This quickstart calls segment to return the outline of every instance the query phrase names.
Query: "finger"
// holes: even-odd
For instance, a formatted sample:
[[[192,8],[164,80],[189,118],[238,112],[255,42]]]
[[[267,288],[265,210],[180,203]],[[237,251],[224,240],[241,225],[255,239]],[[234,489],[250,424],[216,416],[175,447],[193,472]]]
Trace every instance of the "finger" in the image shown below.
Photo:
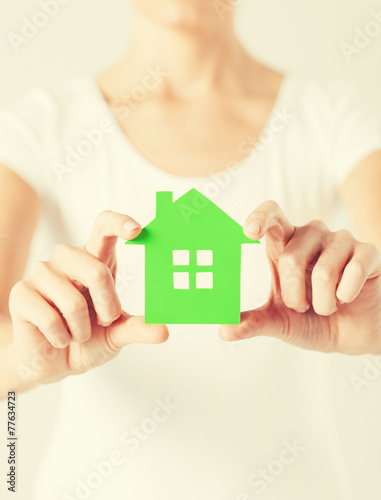
[[[51,269],[48,263],[42,262],[35,262],[31,269],[30,277],[36,290],[48,301],[52,302],[61,312],[67,324],[73,341],[76,342],[85,342],[91,337],[91,326],[88,305],[86,299],[72,283],[63,275],[59,275]]]
[[[323,250],[312,271],[311,279],[312,287],[312,301],[313,307],[316,313],[323,316],[327,316],[333,314],[337,309],[337,303],[336,292],[339,279],[348,260],[352,255],[355,243],[353,236],[348,231],[342,230],[333,234],[333,240]]]
[[[51,261],[53,268],[67,276],[72,281],[77,281],[82,285],[88,289],[92,300],[98,323],[103,326],[107,326],[117,319],[121,313],[121,304],[115,289],[115,285],[111,271],[105,264],[80,249],[64,245],[60,245],[55,247]]]
[[[116,351],[120,350],[122,347],[132,343],[155,344],[165,342],[168,338],[169,334],[168,329],[165,325],[145,324],[143,316],[131,316],[125,313],[123,313],[121,317],[114,323],[106,329],[106,336],[109,346]]]
[[[136,237],[141,232],[141,228],[140,224],[130,217],[126,215],[110,211],[105,211],[100,213],[97,217],[93,227],[88,241],[84,248],[97,259],[102,260],[113,250],[119,237],[125,240],[130,240]]]
[[[219,329],[219,334],[223,341],[236,341],[250,338],[258,336],[270,336],[275,337],[283,330],[282,325],[282,317],[277,312],[275,306],[268,304],[254,310],[242,312],[240,324],[236,325],[221,325]]]
[[[315,256],[320,250],[322,237],[321,233],[310,226],[305,226],[301,228],[297,228],[293,236],[286,246],[278,261],[278,269],[282,300],[287,307],[296,311],[302,313],[308,310],[310,306],[307,295],[307,270],[308,266]]]
[[[311,328],[311,313],[300,314],[281,305],[270,301],[267,305],[255,310],[243,312],[241,315],[241,323],[238,325],[221,325],[220,330],[220,337],[226,341],[237,341],[251,338],[259,336],[264,336],[278,339],[295,346],[306,349],[327,352],[333,352],[335,347],[330,334],[329,322],[329,318],[325,317],[321,317],[320,324],[322,335],[315,335]]]
[[[357,246],[352,258],[346,266],[337,289],[336,294],[337,299],[344,303],[350,303],[358,296],[367,280],[380,275],[381,273],[381,267],[380,254],[376,246],[370,243],[364,244],[362,243]]]
[[[34,289],[24,281],[16,284],[12,290],[10,302],[10,312],[13,321],[23,329],[23,323],[35,325],[38,329],[53,346],[57,348],[64,348],[68,346],[71,340],[71,336],[65,327],[63,322],[58,312]],[[15,328],[16,333],[18,328]]]
[[[255,239],[263,237],[264,233],[275,239],[287,243],[293,234],[295,228],[287,219],[285,215],[277,203],[273,201],[265,201],[256,208],[249,216],[244,225],[244,233],[250,238]]]

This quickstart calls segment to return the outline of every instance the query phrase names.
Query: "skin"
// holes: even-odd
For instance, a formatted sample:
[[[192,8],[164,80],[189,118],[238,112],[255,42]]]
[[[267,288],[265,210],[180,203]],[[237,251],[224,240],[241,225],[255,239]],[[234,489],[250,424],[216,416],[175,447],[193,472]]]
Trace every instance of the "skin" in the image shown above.
[[[105,99],[112,109],[114,103],[141,81],[146,67],[158,65],[167,75],[139,106],[133,107],[127,119],[116,112],[121,128],[142,154],[160,168],[180,176],[195,176],[213,174],[242,159],[236,148],[247,136],[260,135],[274,104],[283,76],[250,58],[239,44],[232,29],[232,12],[226,12],[223,22],[216,14],[211,1],[166,1],[135,0],[136,31],[129,52],[119,64],[98,77],[97,81]],[[116,271],[115,245],[118,238],[131,239],[139,234],[141,226],[127,215],[108,212],[98,214],[89,240],[80,248],[58,245],[48,261],[35,263],[27,276],[22,278],[30,244],[40,212],[40,200],[34,191],[5,166],[0,166],[0,226],[3,236],[0,246],[0,396],[4,398],[8,390],[26,391],[39,384],[57,381],[69,375],[82,373],[115,357],[122,348],[132,343],[162,343],[169,337],[166,325],[145,325],[143,317],[132,317],[122,309],[113,284]],[[331,233],[322,221],[312,221],[303,227],[294,227],[274,200],[263,203],[250,214],[244,227],[245,233],[253,239],[265,238],[268,257],[272,273],[272,290],[267,304],[259,309],[242,313],[241,324],[220,326],[221,339],[232,341],[261,335],[272,336],[306,349],[350,354],[381,353],[381,233],[378,216],[381,210],[381,202],[378,195],[381,183],[381,152],[377,151],[363,160],[350,174],[341,188],[340,195],[352,213],[362,241],[358,241],[346,230]],[[162,148],[167,142],[172,148]]]

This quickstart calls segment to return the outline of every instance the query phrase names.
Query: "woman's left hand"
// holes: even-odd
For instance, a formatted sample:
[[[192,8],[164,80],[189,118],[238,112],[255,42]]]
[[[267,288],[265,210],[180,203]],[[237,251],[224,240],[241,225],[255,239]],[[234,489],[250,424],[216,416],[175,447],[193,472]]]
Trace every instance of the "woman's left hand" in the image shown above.
[[[302,348],[325,352],[337,352],[349,354],[381,354],[381,255],[374,243],[364,243],[357,241],[347,229],[331,233],[322,221],[315,220],[301,227],[294,227],[277,204],[272,201],[265,201],[248,218],[244,227],[245,234],[252,239],[266,238],[266,250],[272,272],[272,284],[269,300],[262,308],[242,313],[240,325],[221,325],[220,336],[225,340],[231,341],[245,339],[261,335],[275,337]]]

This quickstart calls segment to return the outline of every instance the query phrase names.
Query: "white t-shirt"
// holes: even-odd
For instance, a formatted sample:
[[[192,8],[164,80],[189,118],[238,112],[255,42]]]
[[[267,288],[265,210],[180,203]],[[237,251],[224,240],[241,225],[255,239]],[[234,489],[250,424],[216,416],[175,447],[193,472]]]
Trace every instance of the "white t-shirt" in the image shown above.
[[[342,500],[363,498],[374,500],[381,498],[379,468],[381,461],[381,377],[369,364],[381,362],[373,356],[351,357],[304,351],[271,338],[257,338],[234,344],[222,342],[214,325],[170,326],[170,339],[162,345],[130,345],[114,360],[83,375],[67,378],[58,384],[41,387],[19,397],[19,496],[29,500],[108,499],[159,500],[177,499],[188,500]],[[128,214],[145,225],[155,216],[155,191],[172,190],[176,199],[194,186],[241,224],[257,205],[267,199],[277,200],[291,222],[298,226],[320,217],[333,230],[352,227],[349,215],[338,199],[338,188],[352,168],[371,152],[381,148],[378,119],[352,88],[339,82],[312,82],[288,76],[285,80],[257,149],[238,165],[230,166],[219,175],[200,178],[181,178],[162,171],[142,156],[123,134],[92,77],[75,79],[53,92],[37,87],[0,113],[0,162],[12,169],[39,193],[45,204],[31,250],[30,261],[48,259],[57,242],[80,245],[86,241],[97,214],[105,208]],[[121,240],[117,248],[119,269],[117,287],[124,309],[134,314],[144,314],[144,248],[124,246]],[[270,290],[270,274],[263,245],[244,245],[242,251],[242,310],[264,304]],[[354,375],[368,382],[359,389]],[[238,147],[248,151],[250,138]]]

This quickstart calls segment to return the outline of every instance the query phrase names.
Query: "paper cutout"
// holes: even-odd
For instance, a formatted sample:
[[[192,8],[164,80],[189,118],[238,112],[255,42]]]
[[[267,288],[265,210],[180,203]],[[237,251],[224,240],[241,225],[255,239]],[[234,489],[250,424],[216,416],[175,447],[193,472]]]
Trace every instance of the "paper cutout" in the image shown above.
[[[173,192],[156,192],[156,218],[147,225],[135,239],[125,242],[130,245],[145,245],[145,323],[150,324],[238,324],[240,320],[240,297],[241,245],[245,243],[260,243],[246,237],[241,226],[211,201],[194,188],[173,202]]]

